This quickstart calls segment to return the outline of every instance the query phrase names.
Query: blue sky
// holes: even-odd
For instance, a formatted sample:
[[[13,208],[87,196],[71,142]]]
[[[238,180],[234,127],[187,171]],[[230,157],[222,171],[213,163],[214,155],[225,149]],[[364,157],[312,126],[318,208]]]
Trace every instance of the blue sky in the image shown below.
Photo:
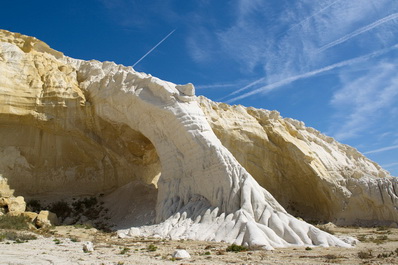
[[[66,55],[75,58],[105,60],[132,66],[143,56],[147,54],[134,68],[175,83],[194,83],[198,95],[204,95],[213,100],[279,111],[282,116],[298,119],[343,143],[353,146],[396,176],[398,173],[398,0],[233,0],[229,1],[201,0],[194,1],[172,0],[107,0],[29,1],[7,0],[2,2],[0,12],[0,28],[35,36]],[[162,39],[164,41],[148,54]]]

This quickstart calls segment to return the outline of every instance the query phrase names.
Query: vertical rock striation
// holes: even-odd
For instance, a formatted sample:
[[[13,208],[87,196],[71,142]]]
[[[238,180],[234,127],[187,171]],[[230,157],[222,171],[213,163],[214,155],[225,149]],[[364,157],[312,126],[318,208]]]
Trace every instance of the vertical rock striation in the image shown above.
[[[25,195],[50,194],[58,197],[111,191],[127,183],[140,182],[157,186],[157,195],[155,224],[132,229],[129,233],[167,237],[223,241],[267,249],[295,245],[348,246],[343,241],[293,217],[250,174],[254,174],[265,188],[272,181],[271,189],[280,184],[279,189],[293,192],[291,199],[298,200],[297,206],[300,211],[310,212],[320,204],[305,201],[319,199],[327,209],[321,213],[323,218],[336,212],[332,195],[320,196],[324,192],[333,194],[335,188],[349,189],[337,175],[312,173],[315,167],[320,172],[329,170],[325,163],[335,163],[331,158],[337,157],[336,163],[356,164],[356,159],[344,163],[338,152],[330,157],[316,155],[330,153],[328,145],[308,144],[312,141],[325,141],[313,132],[307,132],[308,142],[299,139],[304,137],[295,121],[284,121],[276,116],[274,124],[261,117],[265,112],[216,104],[204,99],[196,99],[193,84],[177,85],[111,62],[85,61],[69,58],[53,50],[37,39],[0,30],[0,114],[1,134],[5,136],[0,141],[0,172],[17,192]],[[253,140],[250,128],[240,127],[242,139],[265,147],[248,149],[250,157],[239,156],[238,130],[231,130],[233,137],[224,132],[216,121],[223,117],[224,111],[239,118],[246,115],[256,128],[264,131],[265,126],[273,127],[260,138]],[[273,154],[270,160],[257,165],[265,170],[249,174],[257,160],[264,158],[264,154]],[[295,176],[297,188],[285,186],[283,170]],[[356,197],[369,199],[377,207],[377,196],[370,195],[373,190]],[[317,195],[301,198],[297,195],[308,190],[307,184]],[[378,174],[386,174],[377,165],[366,162]],[[322,185],[323,178],[341,185]],[[382,206],[386,205],[385,220],[390,219],[388,215],[389,205],[384,202]],[[386,188],[395,188],[388,177]],[[232,119],[225,123],[233,122],[237,129],[241,125]],[[279,170],[278,174],[270,174],[269,180],[262,177]],[[234,113],[228,109],[237,109],[243,116]],[[389,198],[396,199],[394,192]],[[372,180],[380,179],[369,175]],[[220,106],[226,110],[217,111]]]
[[[291,213],[309,220],[320,221],[330,221],[342,225],[389,225],[393,222],[398,222],[398,179],[392,176],[377,164],[365,157],[352,147],[342,144],[312,128],[305,127],[303,122],[287,118],[283,119],[278,112],[238,106],[230,106],[226,104],[213,102],[201,96],[199,102],[214,132],[228,150],[232,152],[241,165],[265,188]]]

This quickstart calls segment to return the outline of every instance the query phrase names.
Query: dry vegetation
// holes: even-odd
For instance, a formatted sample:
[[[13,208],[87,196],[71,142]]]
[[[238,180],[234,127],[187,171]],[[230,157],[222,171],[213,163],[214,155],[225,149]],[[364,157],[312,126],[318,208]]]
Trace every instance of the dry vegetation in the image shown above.
[[[102,232],[94,228],[79,226],[62,226],[32,231],[13,229],[9,227],[0,230],[0,254],[3,264],[38,264],[63,263],[67,262],[77,264],[227,264],[346,264],[398,264],[398,229],[380,227],[376,228],[345,228],[337,227],[330,231],[337,235],[347,235],[355,237],[360,240],[355,248],[346,249],[342,248],[296,247],[277,249],[273,251],[249,250],[239,246],[216,242],[204,242],[179,240],[175,241],[154,238],[134,238],[120,239],[113,233]],[[191,254],[191,259],[179,261],[172,257],[172,253],[178,249],[185,249]],[[84,252],[82,246],[85,241],[93,242],[95,251],[91,252]]]

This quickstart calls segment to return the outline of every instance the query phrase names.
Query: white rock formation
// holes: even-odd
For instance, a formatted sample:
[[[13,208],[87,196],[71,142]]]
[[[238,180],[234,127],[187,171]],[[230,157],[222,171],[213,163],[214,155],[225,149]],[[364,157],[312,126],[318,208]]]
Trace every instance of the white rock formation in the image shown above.
[[[156,216],[153,224],[122,233],[165,237],[223,241],[259,248],[269,249],[293,245],[350,246],[339,239],[293,217],[253,178],[222,143],[213,131],[194,94],[194,85],[176,85],[110,62],[84,61],[66,57],[34,38],[0,30],[0,118],[3,137],[0,141],[0,153],[8,155],[0,158],[0,173],[9,180],[10,186],[21,194],[33,196],[45,195],[60,198],[68,196],[112,191],[117,188],[140,187],[129,183],[139,182],[157,187]],[[309,147],[302,167],[314,163],[313,167],[320,167],[313,158]],[[327,144],[309,146],[312,148],[328,148]],[[155,209],[140,207],[138,211],[150,212]],[[364,193],[360,198],[377,198]],[[389,178],[385,186],[394,189]],[[298,152],[292,147],[293,161]],[[276,149],[279,142],[273,141],[271,146]],[[324,189],[334,189],[333,185],[326,185]],[[130,197],[132,206],[137,197]],[[396,200],[394,191],[389,198]],[[281,185],[279,189],[293,189]],[[131,223],[142,223],[141,219]],[[314,132],[313,141],[318,139]],[[290,141],[293,136],[282,140]],[[328,163],[326,155],[323,162]]]
[[[189,253],[185,250],[181,249],[182,250],[177,250],[173,253],[172,257],[178,260],[185,259],[190,259],[191,257]]]
[[[312,128],[305,127],[303,122],[287,118],[283,119],[278,112],[238,106],[230,106],[226,104],[213,102],[201,96],[199,102],[213,130],[223,144],[260,184],[265,188],[290,212],[307,220],[324,221],[330,221],[342,225],[388,225],[392,222],[398,222],[398,178],[392,177],[376,163],[366,158],[355,149],[349,146],[342,144]]]
[[[86,252],[93,252],[94,250],[94,246],[92,242],[88,241],[86,242],[84,242],[83,245],[83,251]]]

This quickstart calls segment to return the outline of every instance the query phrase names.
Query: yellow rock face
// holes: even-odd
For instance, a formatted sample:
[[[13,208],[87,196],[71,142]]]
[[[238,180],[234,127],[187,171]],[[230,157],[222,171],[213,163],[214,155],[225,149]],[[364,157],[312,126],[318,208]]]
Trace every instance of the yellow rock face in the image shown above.
[[[0,175],[0,208],[8,204],[6,203],[5,202],[5,198],[13,196],[14,192],[14,190],[10,189],[7,179],[3,178],[1,174]]]
[[[26,204],[23,197],[21,196],[17,196],[19,197],[11,197],[8,204],[8,210],[11,215],[18,215],[23,213],[26,209]]]
[[[283,119],[278,112],[238,106],[230,106],[226,104],[213,102],[201,96],[199,102],[214,132],[224,145],[256,180],[273,195],[284,208],[292,214],[309,220],[320,221],[331,221],[341,224],[351,224],[355,223],[368,224],[375,220],[398,220],[398,216],[394,209],[398,201],[397,195],[394,191],[398,183],[396,178],[392,178],[389,174],[374,162],[369,160],[352,147],[338,143],[332,138],[324,135],[312,128],[305,127],[303,123],[292,119]],[[368,209],[374,209],[371,213]]]
[[[204,98],[195,99],[193,85],[178,86],[110,62],[82,61],[66,57],[35,38],[0,30],[0,173],[17,195],[36,198],[53,197],[60,200],[66,197],[107,193],[131,182],[159,185],[157,211],[158,219],[163,221],[193,198],[207,200],[211,207],[219,206],[223,214],[246,209],[256,222],[268,223],[259,208],[272,214],[274,209],[285,212],[275,199],[252,180],[251,175],[266,189],[292,214],[310,220],[334,221],[343,224],[365,224],[398,222],[397,206],[398,202],[398,181],[377,165],[350,147],[341,144],[298,121],[281,118],[277,112],[211,102]],[[254,224],[246,242],[256,242],[250,236],[258,233]],[[286,234],[277,226],[280,222],[273,219],[282,238]],[[161,169],[164,173],[158,184]],[[0,193],[3,186],[0,178]]]
[[[34,38],[1,30],[0,35],[0,103],[0,157],[0,172],[17,194],[22,194],[26,196],[56,194],[64,196],[71,196],[75,194],[94,194],[114,189],[133,180],[138,180],[148,183],[155,182],[160,170],[160,164],[155,150],[151,142],[141,134],[122,124],[111,124],[98,117],[79,85],[79,77],[75,68],[63,62],[63,54],[53,50],[44,43]]]
[[[44,227],[49,227],[57,225],[59,225],[59,222],[57,217],[56,214],[53,213],[48,211],[43,210],[37,215],[35,223],[37,227],[41,228]]]

